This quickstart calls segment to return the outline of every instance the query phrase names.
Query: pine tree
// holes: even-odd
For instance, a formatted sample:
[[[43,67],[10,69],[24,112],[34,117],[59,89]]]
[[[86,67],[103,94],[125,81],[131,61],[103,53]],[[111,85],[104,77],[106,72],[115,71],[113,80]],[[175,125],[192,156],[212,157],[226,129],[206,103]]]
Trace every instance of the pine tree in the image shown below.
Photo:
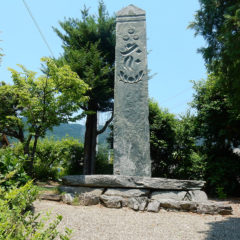
[[[100,130],[97,129],[97,112],[103,112],[112,111],[113,107],[114,68],[115,54],[115,18],[108,15],[104,4],[101,0],[99,4],[97,16],[89,15],[89,10],[85,8],[81,11],[82,15],[81,20],[70,18],[59,23],[64,33],[63,33],[55,27],[54,30],[63,42],[64,54],[56,61],[60,64],[65,63],[69,64],[72,70],[76,72],[83,81],[89,85],[90,89],[86,94],[89,98],[89,101],[85,104],[81,106],[82,110],[86,112],[86,128],[84,144],[84,174],[93,174],[95,170],[96,146],[96,141],[97,135],[103,133],[112,119],[106,122],[105,126]]]

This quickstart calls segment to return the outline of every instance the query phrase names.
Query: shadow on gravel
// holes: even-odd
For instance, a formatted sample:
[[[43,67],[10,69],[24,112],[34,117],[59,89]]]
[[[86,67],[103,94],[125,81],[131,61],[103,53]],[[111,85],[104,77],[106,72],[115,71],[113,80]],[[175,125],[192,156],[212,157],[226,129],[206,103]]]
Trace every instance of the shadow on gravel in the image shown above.
[[[240,218],[228,218],[222,221],[207,223],[210,225],[210,229],[211,230],[207,231],[207,236],[205,240],[240,240]]]

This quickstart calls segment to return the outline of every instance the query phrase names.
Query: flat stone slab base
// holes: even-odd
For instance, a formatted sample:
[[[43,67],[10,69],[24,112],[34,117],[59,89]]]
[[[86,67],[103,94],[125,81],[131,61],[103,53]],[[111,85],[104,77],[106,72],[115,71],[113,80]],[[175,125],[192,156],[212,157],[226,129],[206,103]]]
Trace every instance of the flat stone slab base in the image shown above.
[[[61,194],[48,196],[43,195],[39,198],[47,200],[61,201],[67,204],[88,206],[100,204],[109,208],[118,208],[127,207],[136,211],[160,212],[162,208],[168,211],[179,211],[192,212],[202,214],[218,214],[227,215],[232,213],[232,209],[231,206],[223,203],[210,202],[205,192],[201,190],[204,185],[205,181],[178,180],[174,179],[157,178],[111,175],[72,175],[63,177],[63,185],[58,188]]]
[[[58,201],[60,200],[66,204],[87,206],[100,204],[109,208],[118,208],[127,207],[136,211],[145,211],[157,213],[163,209],[170,211],[180,211],[197,213],[202,214],[215,214],[228,215],[232,213],[232,209],[231,206],[223,203],[217,203],[208,201],[206,193],[200,190],[191,190],[187,191],[179,190],[160,190],[140,189],[118,188],[96,188],[84,187],[62,186],[58,189],[63,192],[54,197],[45,195],[40,199]]]
[[[198,190],[202,189],[205,183],[204,181],[188,180],[182,180],[172,179],[160,178],[142,177],[134,176],[112,175],[70,175],[68,176],[64,176],[62,180],[65,185],[72,186],[96,187],[111,188],[132,188],[139,189],[143,188],[147,189],[176,190]]]

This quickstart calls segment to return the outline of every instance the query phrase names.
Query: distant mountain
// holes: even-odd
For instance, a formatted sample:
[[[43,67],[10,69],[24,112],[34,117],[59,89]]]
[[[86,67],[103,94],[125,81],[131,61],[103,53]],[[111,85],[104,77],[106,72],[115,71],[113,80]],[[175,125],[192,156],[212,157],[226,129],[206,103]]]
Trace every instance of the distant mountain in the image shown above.
[[[61,124],[61,125],[54,127],[52,131],[47,131],[46,137],[54,137],[54,139],[59,140],[66,137],[67,136],[75,138],[81,140],[83,143],[85,131],[85,126],[80,124]]]
[[[79,124],[61,124],[61,125],[54,127],[52,131],[47,131],[46,136],[47,137],[49,138],[52,137],[56,140],[60,140],[66,137],[72,137],[76,139],[78,139],[82,142],[84,142],[85,129],[85,125]],[[110,133],[110,129],[108,127],[103,133],[98,136],[98,143],[101,144],[107,144],[107,139]],[[17,141],[17,139],[12,138],[8,138],[11,144],[12,143]],[[103,126],[99,126],[100,130],[102,127]]]
[[[77,124],[62,124],[59,126],[54,127],[52,131],[47,131],[46,137],[52,137],[57,140],[59,140],[67,136],[72,137],[78,139],[82,142],[84,141],[85,127],[85,125]],[[104,133],[103,133],[98,136],[98,140],[99,144],[105,144],[107,143],[106,139],[107,139],[110,133],[110,129],[108,128],[107,128]],[[99,126],[99,128],[102,128],[102,126]]]

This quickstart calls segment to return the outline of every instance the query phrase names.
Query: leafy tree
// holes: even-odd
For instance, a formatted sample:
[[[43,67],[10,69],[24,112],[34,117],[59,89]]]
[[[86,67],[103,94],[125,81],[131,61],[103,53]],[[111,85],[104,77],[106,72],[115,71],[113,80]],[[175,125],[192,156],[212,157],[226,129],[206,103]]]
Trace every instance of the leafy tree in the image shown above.
[[[188,113],[178,118],[173,114],[170,113],[166,110],[162,110],[154,100],[149,100],[149,112],[150,134],[150,148],[152,163],[152,175],[158,177],[162,177],[184,179],[203,179],[205,175],[205,163],[203,158],[196,145],[196,138],[194,135],[195,128],[194,123],[195,118]]]
[[[13,85],[9,85],[3,82],[0,85],[0,132],[17,139],[24,145],[24,153],[28,155],[29,164],[28,165],[28,173],[32,175],[34,157],[36,150],[38,139],[45,136],[47,130],[52,129],[53,126],[68,122],[69,120],[73,121],[82,117],[79,115],[72,118],[72,114],[77,111],[80,107],[87,99],[87,97],[82,95],[87,91],[88,87],[78,76],[78,75],[70,70],[69,66],[65,66],[58,68],[52,60],[48,59],[43,59],[49,70],[48,75],[36,77],[36,73],[28,70],[19,64],[23,72],[18,72],[12,69],[9,70],[12,72]],[[34,140],[33,147],[30,152],[29,145],[32,139]]]
[[[199,149],[199,141],[195,134],[195,116],[191,115],[189,111],[185,115],[181,115],[177,122],[175,130],[175,139],[176,143],[175,148],[173,154],[175,161],[174,178],[181,179],[194,179],[199,180],[205,178],[205,171],[206,167],[205,156]]]
[[[63,32],[55,28],[53,29],[62,40],[64,52],[62,57],[57,60],[58,64],[67,63],[75,73],[76,72],[81,79],[91,87],[86,94],[89,98],[88,102],[81,105],[82,110],[84,110],[87,116],[86,121],[86,128],[84,146],[84,174],[93,174],[95,170],[96,150],[96,141],[97,135],[105,131],[112,118],[106,122],[105,126],[100,130],[97,129],[97,112],[101,112],[112,111],[113,107],[113,96],[114,74],[115,46],[115,18],[108,15],[104,3],[100,1],[98,9],[98,15],[96,16],[88,14],[88,9],[82,10],[82,20],[70,18],[60,23]]]
[[[195,82],[194,87],[195,91],[194,98],[192,105],[197,111],[197,115],[195,119],[196,135],[201,141],[200,149],[206,157],[206,179],[208,184],[208,188],[212,193],[216,193],[221,187],[227,194],[236,194],[240,187],[238,181],[240,169],[240,157],[233,152],[233,147],[239,146],[240,142],[240,120],[233,117],[231,113],[233,110],[233,106],[227,95],[224,95],[220,86],[215,82],[218,82],[218,78],[214,74],[210,75],[206,81]]]
[[[206,155],[206,175],[209,189],[213,192],[225,191],[229,194],[233,194],[239,187],[239,183],[237,179],[239,176],[239,156],[233,153],[233,147],[239,146],[239,124],[240,110],[239,112],[240,97],[239,93],[240,89],[240,48],[239,44],[240,34],[240,2],[235,0],[199,0],[200,4],[200,8],[195,15],[195,21],[189,25],[196,31],[196,35],[202,35],[208,45],[198,50],[203,54],[209,74],[208,80],[193,84],[196,91],[194,98],[193,105],[197,111],[196,123],[197,134],[202,142],[201,151]]]
[[[240,102],[240,47],[239,43],[240,37],[240,2],[236,0],[200,0],[200,7],[195,16],[195,21],[189,25],[191,28],[195,29],[197,35],[202,35],[207,42],[207,46],[200,49],[199,51],[203,54],[209,73],[213,73],[217,78],[217,84],[219,84],[222,89],[223,94],[227,95],[233,107],[233,111],[231,112],[236,118],[240,118],[240,112],[239,108]]]
[[[156,102],[150,99],[149,104],[149,113],[150,135],[150,150],[152,162],[152,175],[158,177],[170,177],[172,176],[175,163],[173,156],[174,149],[176,142],[175,129],[177,122],[174,115],[170,113],[166,110],[161,110]]]

